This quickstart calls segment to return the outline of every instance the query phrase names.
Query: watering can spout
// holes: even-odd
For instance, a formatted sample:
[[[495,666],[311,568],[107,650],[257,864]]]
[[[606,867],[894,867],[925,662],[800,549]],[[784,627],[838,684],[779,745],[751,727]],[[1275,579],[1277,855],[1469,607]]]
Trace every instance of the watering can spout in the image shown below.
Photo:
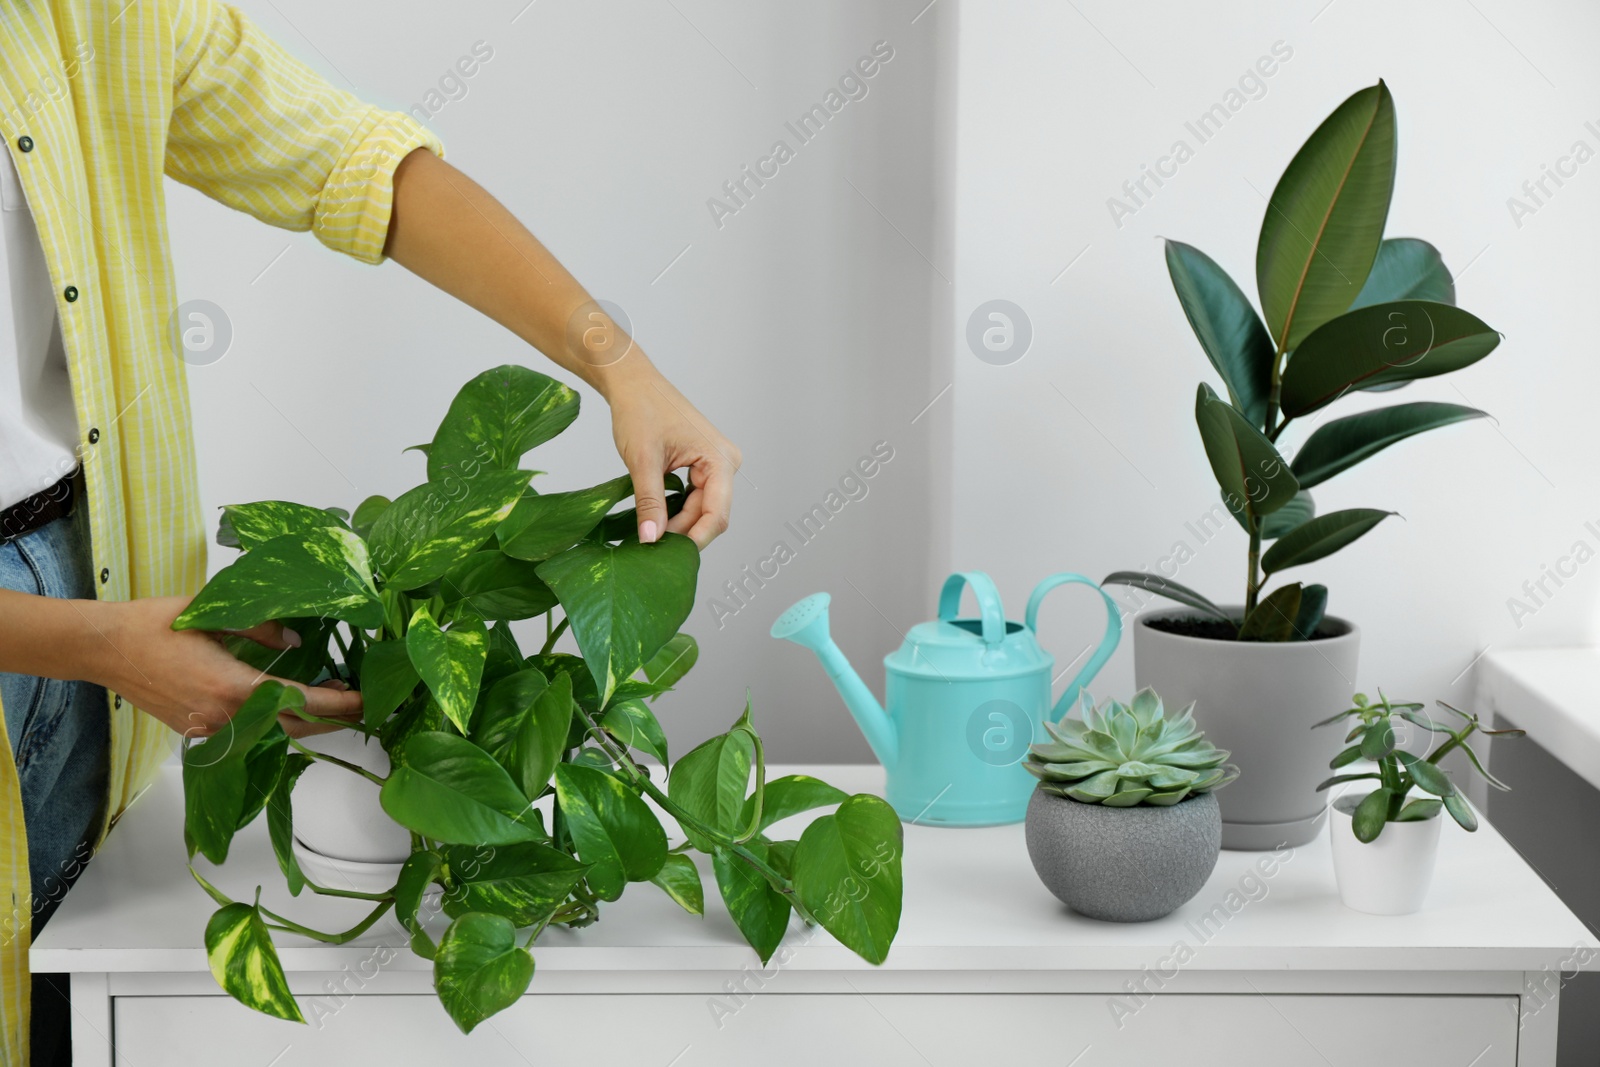
[[[790,607],[772,624],[771,635],[775,638],[786,639],[811,650],[815,654],[864,734],[877,759],[886,769],[893,770],[898,758],[898,740],[892,720],[830,636],[828,618],[829,593],[818,593],[807,597]]]

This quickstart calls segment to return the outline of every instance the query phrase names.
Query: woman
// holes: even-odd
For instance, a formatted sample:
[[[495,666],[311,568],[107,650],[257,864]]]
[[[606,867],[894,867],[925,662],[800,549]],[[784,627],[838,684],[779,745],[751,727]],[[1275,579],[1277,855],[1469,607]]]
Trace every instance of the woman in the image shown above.
[[[608,399],[616,444],[635,484],[641,541],[682,531],[703,547],[726,527],[739,454],[625,337],[544,247],[484,190],[445,162],[439,140],[405,114],[376,109],[332,87],[217,0],[37,0],[0,6],[0,184],[4,221],[0,323],[0,697],[8,743],[0,747],[0,821],[11,847],[0,847],[0,884],[17,904],[0,925],[0,1064],[27,1063],[27,946],[107,830],[182,734],[206,735],[227,721],[259,678],[209,636],[168,626],[205,579],[204,545],[184,377],[164,330],[176,302],[165,228],[162,173],[275,226],[312,232],[328,247],[370,264],[391,258],[505,326]],[[358,716],[360,695],[330,687],[309,692],[307,709],[324,718]],[[679,515],[667,516],[662,474],[688,466],[693,489]],[[248,635],[275,649],[298,641],[275,624]],[[317,730],[297,719],[284,725],[296,735]]]

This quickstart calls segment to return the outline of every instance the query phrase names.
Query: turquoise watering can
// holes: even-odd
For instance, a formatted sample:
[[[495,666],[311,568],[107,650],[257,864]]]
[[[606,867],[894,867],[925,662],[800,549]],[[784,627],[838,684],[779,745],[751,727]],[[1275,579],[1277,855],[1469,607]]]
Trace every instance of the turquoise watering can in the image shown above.
[[[772,625],[771,636],[792,641],[815,652],[887,773],[886,799],[906,822],[953,826],[983,826],[1022,821],[1035,781],[1020,764],[1031,743],[1046,739],[1039,725],[1043,720],[1058,721],[1112,654],[1122,634],[1119,606],[1090,578],[1065,572],[1045,578],[1032,592],[1023,624],[1006,620],[994,582],[980,571],[951,574],[942,588],[937,619],[914,626],[899,649],[885,657],[887,712],[879,703],[828,634],[828,593],[816,593],[791,606]],[[1107,611],[1107,627],[1093,655],[1056,702],[1051,699],[1054,659],[1036,641],[1036,614],[1047,593],[1064,584],[1082,584],[1097,590]],[[973,588],[980,611],[979,619],[957,618],[964,585]]]

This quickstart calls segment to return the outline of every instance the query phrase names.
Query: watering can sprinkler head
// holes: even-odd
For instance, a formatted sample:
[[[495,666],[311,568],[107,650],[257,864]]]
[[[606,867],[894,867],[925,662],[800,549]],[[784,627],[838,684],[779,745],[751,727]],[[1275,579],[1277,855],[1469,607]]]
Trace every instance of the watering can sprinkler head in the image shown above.
[[[831,599],[830,593],[820,592],[806,597],[793,605],[780,615],[771,628],[771,637],[789,640],[815,652],[819,652],[832,643],[829,627],[828,609]]]

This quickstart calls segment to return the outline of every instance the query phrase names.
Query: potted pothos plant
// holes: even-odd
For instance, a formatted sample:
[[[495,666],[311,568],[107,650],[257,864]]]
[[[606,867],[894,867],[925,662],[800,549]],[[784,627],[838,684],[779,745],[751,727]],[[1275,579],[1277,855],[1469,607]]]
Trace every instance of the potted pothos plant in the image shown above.
[[[1355,680],[1359,635],[1354,624],[1326,613],[1329,595],[1324,584],[1272,580],[1333,554],[1372,530],[1395,512],[1366,506],[1317,514],[1311,491],[1410,436],[1484,416],[1486,412],[1460,404],[1425,401],[1383,405],[1320,422],[1289,457],[1285,447],[1298,429],[1329,406],[1470,366],[1498,346],[1498,333],[1455,303],[1454,282],[1437,249],[1421,239],[1383,237],[1393,189],[1397,154],[1395,103],[1383,81],[1346,99],[1302,145],[1272,191],[1259,232],[1255,263],[1259,314],[1233,279],[1203,251],[1178,241],[1165,242],[1166,265],[1181,306],[1227,395],[1200,383],[1194,409],[1199,433],[1224,504],[1246,536],[1245,582],[1240,602],[1220,605],[1167,575],[1121,570],[1104,579],[1174,600],[1181,607],[1142,613],[1135,628],[1135,680],[1180,704],[1195,701],[1216,743],[1232,751],[1245,776],[1221,798],[1224,848],[1267,848],[1311,840],[1325,806],[1309,784],[1333,749],[1307,729],[1324,708],[1338,705]]]
[[[339,944],[359,937],[392,910],[417,954],[431,960],[438,1000],[463,1032],[516,1002],[534,977],[533,945],[549,926],[586,927],[633,883],[651,883],[692,914],[704,912],[704,889],[692,852],[705,854],[732,921],[764,962],[776,951],[793,915],[821,926],[866,960],[882,963],[897,931],[901,905],[901,826],[890,806],[873,795],[850,795],[805,775],[767,781],[762,744],[747,706],[730,729],[671,762],[665,735],[648,702],[677,683],[697,658],[693,640],[677,631],[693,604],[699,553],[681,534],[641,545],[631,510],[612,513],[633,491],[626,475],[579,491],[536,493],[521,457],[568,426],[578,414],[578,395],[547,376],[506,365],[473,378],[456,396],[426,452],[428,480],[393,500],[369,497],[350,514],[275,500],[225,508],[220,538],[243,553],[212,578],[173,627],[227,632],[279,619],[302,636],[301,645],[281,655],[237,640],[229,647],[279,678],[306,683],[337,677],[362,693],[363,717],[343,739],[366,755],[351,760],[285,735],[279,715],[308,717],[302,691],[275,679],[262,682],[221,732],[186,745],[183,764],[190,871],[218,906],[204,930],[212,971],[227,994],[266,1014],[304,1022],[273,945],[279,933]],[[312,766],[346,774],[376,797],[409,846],[390,886],[364,890],[316,883],[300,866],[293,792]],[[236,833],[262,814],[288,889],[370,901],[370,911],[350,929],[325,933],[300,924],[254,897],[235,901],[194,865],[196,855],[222,865]],[[507,624],[540,616],[547,619],[544,647],[525,655]],[[773,840],[768,832],[775,821],[825,806],[796,840]],[[581,655],[555,651],[569,631]],[[673,845],[661,815],[669,816],[683,840]],[[429,923],[436,900],[449,924]],[[673,481],[672,509],[681,506],[682,486]]]

